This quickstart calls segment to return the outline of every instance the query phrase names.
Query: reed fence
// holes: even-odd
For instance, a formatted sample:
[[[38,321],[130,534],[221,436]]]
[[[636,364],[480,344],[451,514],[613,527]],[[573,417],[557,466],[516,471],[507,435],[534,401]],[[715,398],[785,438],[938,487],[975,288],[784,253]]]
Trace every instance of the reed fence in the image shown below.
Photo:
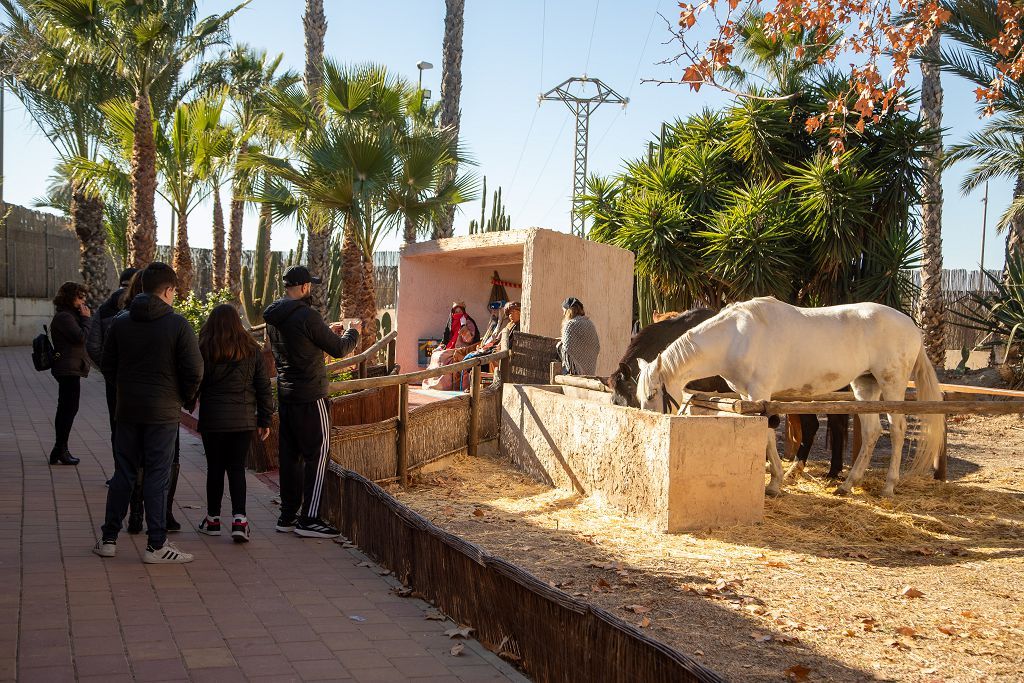
[[[473,626],[475,637],[491,650],[517,662],[533,680],[549,682],[600,681],[615,683],[723,682],[722,677],[678,651],[647,636],[644,632],[611,614],[548,585],[517,566],[439,528],[395,499],[367,478],[332,463],[327,508],[339,522],[343,534],[415,592],[460,623]]]

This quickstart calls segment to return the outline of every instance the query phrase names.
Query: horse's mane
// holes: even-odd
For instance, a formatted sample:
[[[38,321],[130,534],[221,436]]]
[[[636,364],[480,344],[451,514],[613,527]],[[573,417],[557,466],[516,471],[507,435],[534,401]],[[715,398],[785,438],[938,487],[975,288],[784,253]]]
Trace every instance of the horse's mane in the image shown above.
[[[703,322],[702,318],[709,313],[713,313],[710,309],[702,308],[693,308],[674,317],[650,324],[643,328],[635,335],[631,339],[624,353],[620,362],[635,362],[636,358],[640,357],[650,342],[652,337],[658,336],[668,328],[684,325],[689,329]]]

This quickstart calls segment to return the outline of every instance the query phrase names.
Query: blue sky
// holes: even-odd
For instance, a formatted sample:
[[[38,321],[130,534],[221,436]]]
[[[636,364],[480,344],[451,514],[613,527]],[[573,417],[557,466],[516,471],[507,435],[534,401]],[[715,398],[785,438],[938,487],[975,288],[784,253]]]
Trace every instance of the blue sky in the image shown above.
[[[571,188],[574,124],[565,105],[551,101],[537,107],[537,95],[569,77],[585,74],[599,78],[631,100],[627,108],[605,104],[591,116],[589,171],[608,174],[619,169],[623,160],[639,155],[662,122],[726,103],[727,96],[708,87],[695,94],[685,86],[644,84],[641,79],[677,77],[678,69],[656,63],[675,54],[659,11],[674,22],[675,1],[669,0],[523,0],[516,2],[467,0],[463,63],[462,138],[491,190],[500,186],[514,228],[539,226],[568,231]],[[439,98],[444,0],[387,0],[371,3],[348,0],[325,0],[328,22],[326,45],[328,55],[344,62],[376,61],[415,80],[420,59],[434,63],[435,69],[424,72],[424,86]],[[11,95],[5,99],[6,124],[4,197],[8,202],[26,204],[42,193],[56,158],[48,141],[40,134]],[[301,19],[304,3],[299,0],[255,0],[232,23],[232,39],[284,54],[284,64],[301,72],[304,58]],[[981,191],[965,198],[959,191],[963,168],[955,168],[944,176],[944,254],[946,267],[978,267],[981,230]],[[983,124],[976,114],[971,86],[944,75],[946,143],[958,142]],[[1008,203],[1012,189],[1007,181],[991,183],[986,267],[998,267],[1003,261],[1001,237],[991,228]],[[193,246],[210,246],[209,205],[199,207],[189,223]],[[297,241],[293,225],[281,224],[274,229],[273,248],[286,250]],[[457,233],[466,233],[469,219],[479,214],[479,204],[470,202],[456,217]],[[161,244],[169,240],[169,211],[162,205],[158,210]],[[245,248],[255,245],[255,212],[246,216]],[[223,0],[201,2],[204,13],[221,12],[234,4]],[[398,240],[390,239],[384,248],[397,248]]]

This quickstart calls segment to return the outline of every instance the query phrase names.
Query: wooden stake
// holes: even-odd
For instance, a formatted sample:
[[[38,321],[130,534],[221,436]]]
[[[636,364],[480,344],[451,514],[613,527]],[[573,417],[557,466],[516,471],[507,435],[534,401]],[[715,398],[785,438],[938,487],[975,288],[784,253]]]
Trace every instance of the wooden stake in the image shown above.
[[[472,374],[470,400],[470,419],[467,449],[470,456],[477,456],[478,454],[480,411],[481,369],[479,365],[473,367]]]
[[[397,472],[398,480],[402,488],[407,488],[408,484],[408,427],[409,405],[409,384],[401,384],[399,396],[399,421],[397,427]]]

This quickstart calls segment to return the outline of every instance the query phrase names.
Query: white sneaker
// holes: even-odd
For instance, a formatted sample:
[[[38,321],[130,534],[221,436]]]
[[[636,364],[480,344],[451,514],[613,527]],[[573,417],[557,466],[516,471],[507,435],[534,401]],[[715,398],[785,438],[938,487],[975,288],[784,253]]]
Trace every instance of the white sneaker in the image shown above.
[[[116,556],[117,547],[116,546],[116,541],[110,541],[98,540],[92,550],[92,552],[97,555],[104,558],[111,558]]]
[[[168,542],[161,548],[155,550],[148,546],[143,558],[143,563],[154,564],[179,564],[192,562],[194,558],[193,554],[186,553],[178,549],[172,544]]]

